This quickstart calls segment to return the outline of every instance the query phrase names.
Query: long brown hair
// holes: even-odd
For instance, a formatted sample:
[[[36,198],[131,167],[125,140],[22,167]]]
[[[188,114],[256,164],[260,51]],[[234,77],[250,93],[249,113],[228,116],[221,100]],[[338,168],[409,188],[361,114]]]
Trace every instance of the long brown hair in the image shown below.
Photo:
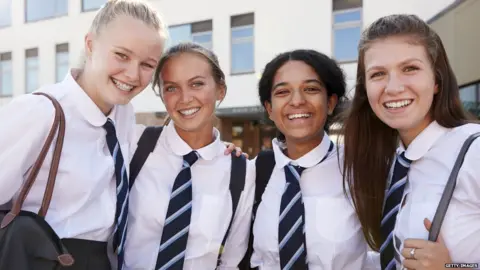
[[[434,97],[432,105],[431,117],[442,126],[449,128],[456,127],[469,122],[470,117],[464,110],[459,97],[459,90],[456,79],[448,60],[442,41],[435,31],[415,15],[390,15],[379,19],[372,23],[363,33],[359,45],[359,53],[356,88],[353,100],[344,120],[343,130],[345,150],[344,165],[344,174],[345,192],[350,192],[367,242],[371,248],[377,251],[384,240],[381,233],[380,228],[384,198],[388,173],[394,159],[395,152],[399,141],[398,132],[381,121],[375,114],[371,108],[368,101],[365,83],[365,65],[364,61],[365,53],[373,42],[393,36],[407,36],[411,42],[424,46],[435,73],[435,78],[439,91]]]

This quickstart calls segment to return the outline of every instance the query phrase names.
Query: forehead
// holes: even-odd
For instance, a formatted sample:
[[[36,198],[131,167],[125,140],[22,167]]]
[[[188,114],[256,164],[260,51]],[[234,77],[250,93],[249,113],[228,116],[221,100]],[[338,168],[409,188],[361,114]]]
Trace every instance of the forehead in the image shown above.
[[[320,79],[318,75],[313,68],[309,65],[302,61],[294,60],[290,60],[284,64],[279,68],[275,74],[273,81],[275,83],[282,82],[280,81],[287,82],[301,82],[305,80]]]
[[[411,37],[399,37],[391,37],[375,41],[371,43],[365,53],[365,65],[367,69],[371,66],[377,66],[392,65],[400,63],[408,59],[416,59],[428,64],[429,60],[424,46],[419,43],[414,43]]]
[[[169,59],[167,61],[162,69],[161,75],[164,79],[171,80],[187,80],[193,77],[197,76],[201,76],[206,77],[211,75],[211,68],[210,64],[206,58],[196,53],[185,52],[173,56]]]
[[[99,38],[102,42],[107,43],[114,46],[127,48],[137,54],[145,56],[149,56],[157,60],[160,58],[163,50],[164,38],[159,31],[140,20],[126,15],[120,15],[107,24],[107,25],[100,29]]]

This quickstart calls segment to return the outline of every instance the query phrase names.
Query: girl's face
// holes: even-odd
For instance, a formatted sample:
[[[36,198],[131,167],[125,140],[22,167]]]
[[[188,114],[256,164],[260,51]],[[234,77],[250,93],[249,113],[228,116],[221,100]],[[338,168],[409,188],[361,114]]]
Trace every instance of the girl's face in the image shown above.
[[[137,19],[123,15],[117,17],[108,24],[100,29],[99,33],[95,34],[91,33],[87,34],[85,41],[87,59],[86,68],[89,68],[88,73],[90,78],[85,78],[86,84],[90,84],[95,92],[93,94],[97,104],[104,111],[109,111],[115,104],[127,104],[130,100],[147,87],[151,80],[156,65],[161,57],[163,50],[164,39],[160,33],[152,27]]]
[[[272,85],[271,96],[271,103],[266,102],[265,106],[271,120],[275,122],[276,127],[285,135],[287,141],[307,141],[314,138],[317,139],[323,132],[328,114],[332,114],[337,102],[337,97],[333,95],[329,97],[326,89],[322,81],[313,68],[302,61],[287,61],[275,74]]]
[[[425,128],[432,122],[431,109],[434,96],[438,91],[438,86],[435,81],[435,75],[425,48],[421,45],[413,45],[409,37],[398,36],[375,41],[365,53],[365,85],[370,106],[379,119],[392,128],[397,129],[404,140],[411,141]]]
[[[213,116],[215,112],[216,102],[223,100],[225,93],[225,89],[217,84],[212,74],[212,67],[206,58],[195,53],[181,53],[170,58],[163,67],[160,74],[162,85],[162,97],[169,115],[177,127],[186,132],[197,132],[202,130],[208,128],[210,132],[213,124]]]

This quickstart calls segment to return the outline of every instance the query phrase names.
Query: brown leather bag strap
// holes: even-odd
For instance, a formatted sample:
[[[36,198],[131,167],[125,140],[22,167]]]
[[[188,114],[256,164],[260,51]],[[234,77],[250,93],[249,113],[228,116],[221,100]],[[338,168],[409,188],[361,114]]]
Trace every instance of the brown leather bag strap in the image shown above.
[[[53,191],[63,145],[65,130],[65,118],[63,110],[61,106],[56,99],[47,94],[36,91],[35,95],[40,95],[44,96],[50,100],[55,108],[55,115],[53,123],[47,138],[36,161],[35,162],[22,188],[16,201],[15,201],[11,210],[4,218],[1,225],[1,229],[5,227],[20,213],[24,202],[38,174],[47,154],[57,132],[58,131],[57,141],[56,141],[46,188],[40,210],[38,213],[39,216],[45,217],[49,207]]]

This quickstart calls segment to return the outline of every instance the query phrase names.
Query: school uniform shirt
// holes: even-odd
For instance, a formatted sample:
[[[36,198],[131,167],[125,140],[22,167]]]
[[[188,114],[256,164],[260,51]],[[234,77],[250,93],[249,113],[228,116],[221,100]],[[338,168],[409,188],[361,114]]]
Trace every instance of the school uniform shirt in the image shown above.
[[[154,269],[158,254],[172,188],[175,180],[182,167],[183,161],[183,156],[194,150],[178,136],[172,120],[164,129],[153,152],[149,156],[140,172],[130,195],[129,227],[127,237],[125,251],[126,256],[125,263],[126,269]],[[215,269],[221,243],[226,233],[232,214],[232,203],[229,189],[231,161],[231,155],[224,155],[225,145],[220,139],[219,130],[213,129],[214,142],[200,149],[196,150],[200,157],[191,167],[192,183],[192,211],[183,269],[189,270],[208,269]],[[247,167],[244,191],[241,195],[232,226],[224,248],[220,269],[235,269],[243,257],[247,248],[251,219],[251,213],[254,197],[254,189],[255,171],[248,161]]]
[[[75,238],[89,240],[106,241],[112,233],[116,203],[116,184],[114,173],[114,162],[106,144],[106,132],[103,127],[107,118],[77,83],[73,77],[78,75],[79,70],[71,70],[62,82],[40,88],[38,91],[47,93],[56,98],[65,112],[66,126],[63,147],[51,202],[45,219],[51,226],[60,238]],[[43,96],[27,94],[16,98],[0,109],[0,205],[16,198],[23,183],[26,179],[44,144],[53,122],[55,110],[50,100]],[[108,117],[114,121],[124,160],[129,161],[129,136],[133,140],[135,123],[132,105],[115,106]],[[38,175],[23,205],[23,210],[38,212],[43,198],[50,168],[55,140],[49,150]]]
[[[428,239],[428,232],[425,228],[423,220],[427,218],[432,221],[450,174],[464,141],[472,134],[480,131],[480,124],[468,124],[451,129],[440,126],[437,122],[433,122],[416,137],[406,150],[405,156],[412,161],[408,175],[408,179],[402,200],[402,207],[398,214],[394,232],[394,245],[397,251],[396,258],[403,262],[404,258],[400,255],[404,240],[409,238]],[[470,147],[458,175],[456,187],[442,225],[440,233],[443,237],[447,248],[454,263],[480,263],[480,139],[476,139]],[[398,150],[399,154],[406,149],[401,145]],[[397,266],[400,270],[400,262],[397,261]]]
[[[351,201],[344,193],[343,186],[343,180],[336,147],[323,162],[319,163],[327,153],[331,142],[326,132],[322,141],[319,145],[297,160],[292,160],[283,153],[284,145],[276,139],[273,140],[273,149],[276,163],[270,179],[262,196],[262,200],[258,208],[253,228],[254,240],[254,251],[251,261],[251,266],[264,270],[280,270],[278,230],[281,199],[286,186],[284,167],[289,163],[307,168],[301,175],[300,184],[305,211],[306,252],[309,270],[352,270],[367,269],[369,262],[367,255],[367,246],[362,233],[361,226]]]

